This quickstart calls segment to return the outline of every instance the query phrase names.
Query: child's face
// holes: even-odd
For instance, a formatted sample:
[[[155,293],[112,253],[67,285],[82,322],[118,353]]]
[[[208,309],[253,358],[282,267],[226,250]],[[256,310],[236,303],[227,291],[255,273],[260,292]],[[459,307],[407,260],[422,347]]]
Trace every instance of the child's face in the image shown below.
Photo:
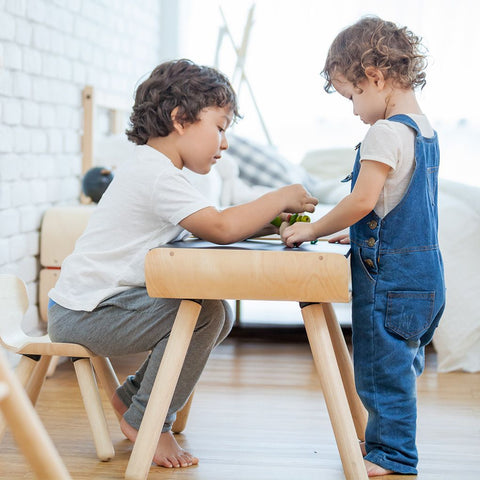
[[[201,174],[207,174],[211,168],[221,157],[221,153],[228,148],[228,143],[226,137],[226,131],[232,121],[233,113],[229,107],[220,108],[218,107],[207,107],[200,113],[198,121],[184,125],[183,130],[178,143],[180,158],[183,166],[194,172]]]
[[[363,122],[372,126],[378,119],[385,119],[387,105],[385,89],[380,89],[373,79],[367,78],[362,80],[356,87],[341,74],[336,74],[332,80],[332,84],[336,91],[346,98],[352,101],[353,105],[353,111],[354,115],[358,115]]]

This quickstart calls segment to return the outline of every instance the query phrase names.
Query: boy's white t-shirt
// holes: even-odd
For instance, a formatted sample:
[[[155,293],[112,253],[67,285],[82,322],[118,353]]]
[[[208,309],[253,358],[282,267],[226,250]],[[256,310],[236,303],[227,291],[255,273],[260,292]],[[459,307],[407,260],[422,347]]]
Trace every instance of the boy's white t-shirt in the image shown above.
[[[379,120],[369,129],[360,147],[360,161],[367,160],[377,161],[388,165],[392,168],[388,175],[383,189],[374,210],[379,217],[384,217],[400,202],[407,189],[415,167],[414,153],[416,132],[411,128],[401,123],[387,120]],[[434,136],[434,132],[426,116],[422,114],[408,114],[415,121],[420,129],[422,136],[429,138]]]
[[[94,210],[84,233],[77,241],[73,253],[63,261],[60,277],[53,289],[49,291],[49,297],[61,306],[74,310],[91,311],[103,300],[132,287],[145,285],[144,264],[145,256],[150,249],[185,237],[189,233],[178,224],[183,219],[201,209],[212,206],[211,202],[189,182],[182,171],[175,167],[167,157],[147,145],[136,146],[134,157],[120,166],[107,190]]]

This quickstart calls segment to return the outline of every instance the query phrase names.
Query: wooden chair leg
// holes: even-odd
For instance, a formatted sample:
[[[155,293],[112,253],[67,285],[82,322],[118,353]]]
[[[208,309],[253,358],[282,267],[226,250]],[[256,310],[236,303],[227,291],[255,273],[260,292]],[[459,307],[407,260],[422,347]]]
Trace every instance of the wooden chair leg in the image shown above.
[[[350,355],[340,326],[338,322],[332,304],[323,304],[323,309],[331,339],[340,371],[345,391],[357,434],[358,440],[365,441],[365,432],[368,416],[368,414],[361,401],[356,391],[354,377],[353,367]]]
[[[46,377],[49,378],[53,376],[60,361],[60,358],[62,357],[57,356],[53,356],[50,363],[49,367],[46,374]]]
[[[92,357],[91,359],[96,375],[100,382],[110,402],[116,390],[120,385],[118,378],[111,364],[110,360],[106,357],[97,356],[99,357]],[[114,411],[118,419],[121,420],[122,416],[114,409]]]
[[[107,461],[114,457],[114,450],[103,409],[100,396],[90,360],[86,358],[73,359],[78,382],[92,432],[97,453],[98,458],[103,461]]]
[[[52,357],[50,356],[42,356],[38,362],[28,382],[25,387],[26,392],[32,403],[35,406],[39,395],[45,381],[47,373]]]
[[[37,365],[38,361],[29,357],[22,355],[18,364],[15,370],[16,375],[20,384],[25,388],[35,369]],[[7,424],[5,420],[1,414],[0,417],[0,441],[2,440],[7,428]]]
[[[188,418],[193,398],[194,393],[193,391],[186,403],[181,410],[177,412],[177,416],[175,422],[173,423],[172,430],[173,433],[181,433],[185,428]]]
[[[125,476],[126,480],[146,480],[153,457],[160,437],[161,431],[185,358],[200,311],[201,305],[196,302],[188,300],[183,300],[180,305],[152,390],[150,397],[127,467]]]
[[[17,444],[23,453],[38,478],[45,479],[72,480],[54,445],[44,428],[23,388],[15,374],[11,371],[1,351],[0,353],[0,385],[3,385],[3,395],[0,399],[0,407],[9,425]]]
[[[38,364],[39,359],[34,359],[25,355],[21,355],[20,361],[15,369],[15,373],[21,385],[25,388],[29,381],[32,375],[34,370]]]
[[[321,385],[345,474],[346,480],[369,480],[358,442],[354,425],[337,362],[335,353],[323,309],[322,304],[311,304],[301,308],[308,338]]]

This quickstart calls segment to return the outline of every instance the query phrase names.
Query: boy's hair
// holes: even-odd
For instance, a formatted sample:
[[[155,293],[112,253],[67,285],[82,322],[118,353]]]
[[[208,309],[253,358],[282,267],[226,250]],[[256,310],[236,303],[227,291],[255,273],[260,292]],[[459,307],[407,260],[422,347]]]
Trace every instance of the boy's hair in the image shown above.
[[[322,74],[326,81],[324,88],[328,93],[334,91],[332,84],[332,78],[339,73],[356,86],[366,78],[365,69],[371,67],[381,70],[386,79],[392,79],[396,85],[402,88],[422,88],[426,85],[425,70],[427,63],[426,56],[420,38],[405,27],[399,27],[392,22],[385,21],[375,16],[366,16],[351,26],[346,28],[338,34],[330,47]]]
[[[200,112],[207,107],[231,107],[235,120],[239,115],[236,95],[227,77],[223,74],[211,67],[197,65],[189,60],[181,59],[165,62],[156,67],[148,78],[138,86],[135,97],[135,101],[130,119],[131,128],[127,129],[126,133],[129,140],[139,145],[146,144],[150,137],[166,137],[174,130],[171,114],[174,108],[179,107],[175,119],[183,124],[197,122]]]

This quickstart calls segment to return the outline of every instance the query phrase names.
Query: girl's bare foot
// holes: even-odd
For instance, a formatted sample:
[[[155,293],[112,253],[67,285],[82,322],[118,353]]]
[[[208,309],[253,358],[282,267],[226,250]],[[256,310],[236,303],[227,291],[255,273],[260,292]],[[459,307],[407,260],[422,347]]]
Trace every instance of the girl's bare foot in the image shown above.
[[[157,465],[169,468],[173,468],[186,467],[198,464],[198,458],[195,457],[181,448],[176,441],[172,433],[170,431],[161,433],[153,459],[153,462]],[[120,427],[125,436],[133,442],[135,442],[138,432],[137,430],[130,425],[122,418],[120,423]]]
[[[364,460],[368,476],[368,477],[372,477],[388,475],[395,472],[391,471],[393,470],[388,470],[367,460]]]

